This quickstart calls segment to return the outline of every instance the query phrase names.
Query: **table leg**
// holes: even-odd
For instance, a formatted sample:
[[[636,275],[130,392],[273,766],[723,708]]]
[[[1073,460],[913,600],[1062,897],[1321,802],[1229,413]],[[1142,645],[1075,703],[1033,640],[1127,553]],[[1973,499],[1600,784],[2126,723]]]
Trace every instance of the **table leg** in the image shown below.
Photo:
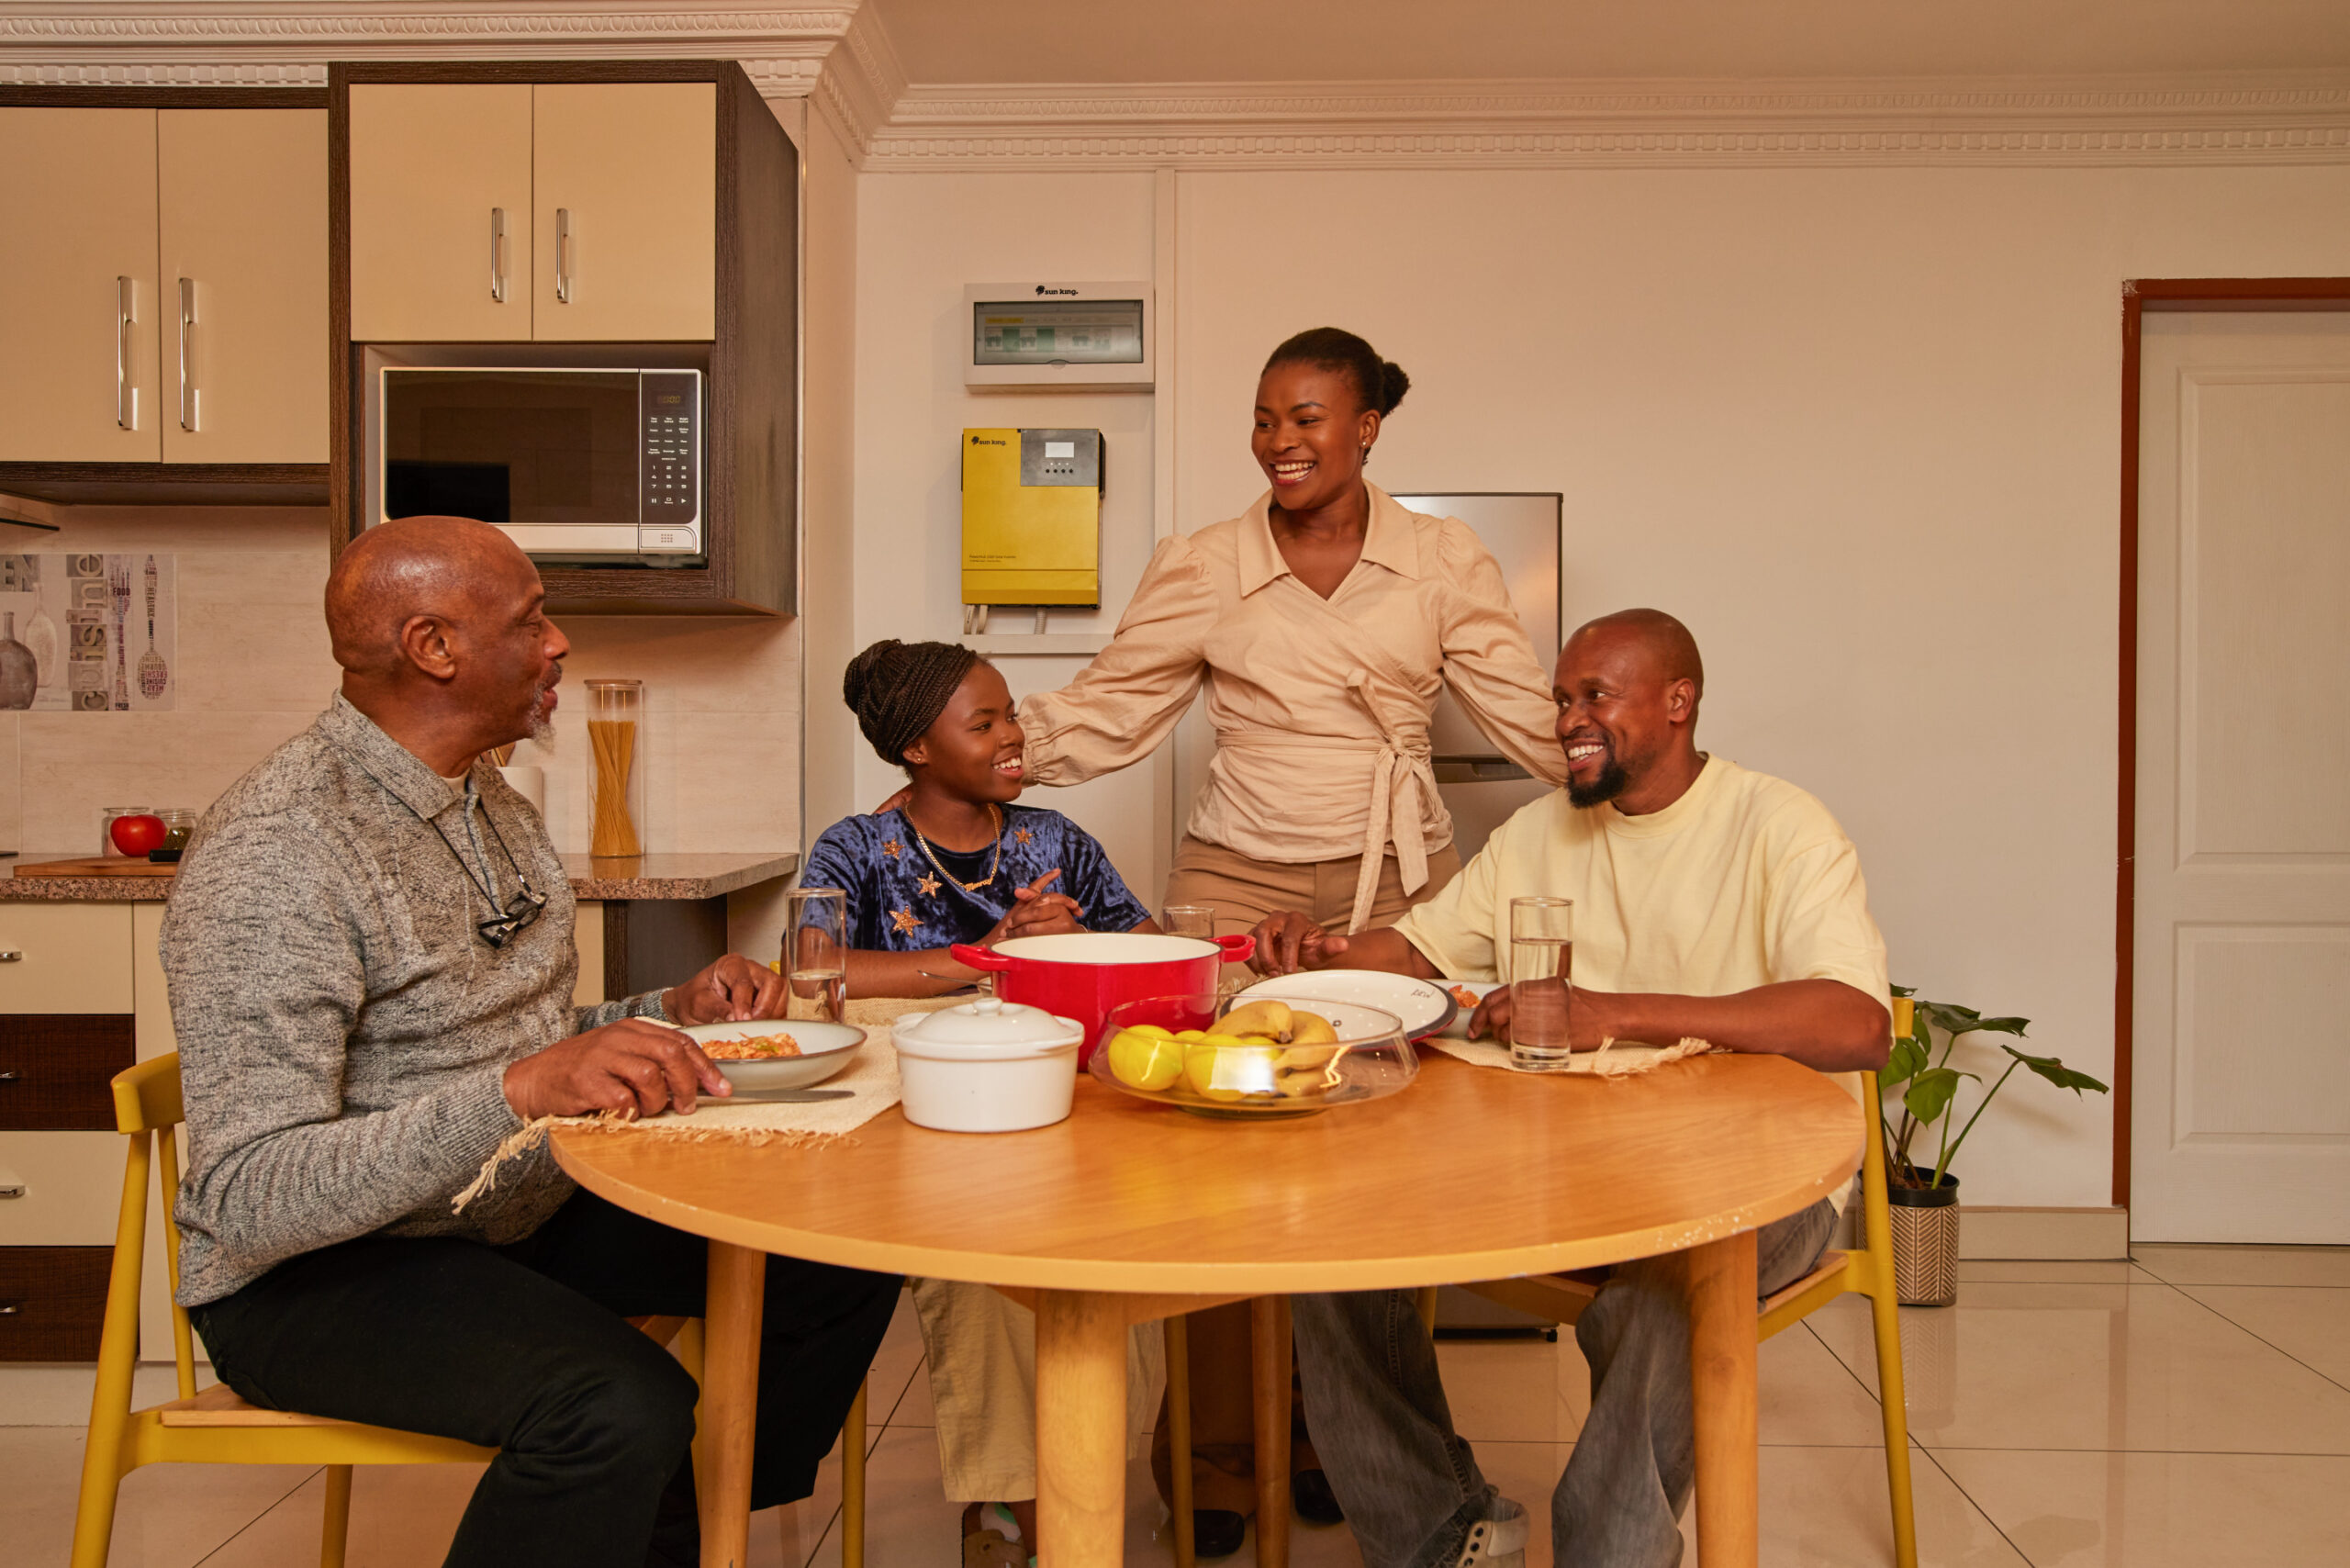
[[[1036,1437],[1039,1568],[1117,1568],[1124,1557],[1125,1473],[1128,1436],[1125,1430],[1127,1316],[1124,1300],[1112,1294],[1045,1290],[1036,1294]]]
[[[1254,1459],[1259,1495],[1256,1520],[1256,1562],[1259,1568],[1288,1568],[1290,1510],[1292,1346],[1292,1314],[1287,1295],[1259,1297],[1250,1302],[1253,1378]]]
[[[1754,1568],[1758,1554],[1757,1274],[1755,1234],[1750,1231],[1695,1248],[1684,1254],[1690,1316],[1698,1556],[1705,1568]]]
[[[701,1536],[701,1568],[742,1568],[747,1561],[748,1518],[766,1260],[764,1253],[712,1240],[708,1247],[708,1285],[699,1442],[706,1471],[697,1478]]]

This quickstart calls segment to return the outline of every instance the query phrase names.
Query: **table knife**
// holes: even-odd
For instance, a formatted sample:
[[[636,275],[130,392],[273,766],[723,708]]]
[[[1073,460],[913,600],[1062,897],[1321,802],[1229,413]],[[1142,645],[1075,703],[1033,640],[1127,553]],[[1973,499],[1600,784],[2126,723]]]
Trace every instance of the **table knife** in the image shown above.
[[[804,1103],[854,1098],[855,1092],[844,1089],[800,1089],[748,1090],[739,1089],[730,1097],[706,1099],[703,1103],[717,1105],[738,1103]]]

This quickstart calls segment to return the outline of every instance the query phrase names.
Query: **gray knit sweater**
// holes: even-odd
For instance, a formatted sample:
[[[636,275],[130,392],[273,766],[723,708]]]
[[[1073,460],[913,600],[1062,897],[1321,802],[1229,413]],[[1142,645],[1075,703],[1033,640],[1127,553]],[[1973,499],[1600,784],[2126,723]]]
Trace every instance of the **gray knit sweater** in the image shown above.
[[[227,1296],[287,1258],[364,1235],[461,1236],[499,1244],[529,1235],[573,1190],[543,1149],[502,1171],[497,1187],[454,1215],[450,1202],[520,1122],[502,1096],[505,1068],[562,1038],[628,1015],[661,1016],[658,993],[575,1009],[574,897],[541,819],[486,759],[476,763],[464,797],[339,695],[310,729],[280,748],[221,796],[200,823],[176,879],[162,933],[162,954],[182,1064],[190,1163],[173,1215],[183,1238],[180,1303],[192,1306]],[[547,901],[540,918],[494,950],[476,932],[495,913],[476,882],[488,878],[502,906],[518,888],[517,868]]]

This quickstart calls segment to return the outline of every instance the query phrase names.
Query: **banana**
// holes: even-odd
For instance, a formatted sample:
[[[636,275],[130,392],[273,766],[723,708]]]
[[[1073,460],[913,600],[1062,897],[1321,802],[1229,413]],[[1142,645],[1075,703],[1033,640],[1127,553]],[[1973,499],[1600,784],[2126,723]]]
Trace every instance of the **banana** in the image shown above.
[[[1217,1033],[1234,1036],[1260,1035],[1285,1043],[1292,1025],[1292,1010],[1285,1003],[1276,1000],[1260,1000],[1236,1007],[1219,1021]]]

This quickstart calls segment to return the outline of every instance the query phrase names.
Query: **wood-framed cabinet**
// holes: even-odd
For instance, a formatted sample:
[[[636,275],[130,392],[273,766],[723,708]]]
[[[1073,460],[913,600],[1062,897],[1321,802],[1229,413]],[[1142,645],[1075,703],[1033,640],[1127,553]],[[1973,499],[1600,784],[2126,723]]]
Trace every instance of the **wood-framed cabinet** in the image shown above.
[[[707,362],[702,566],[541,567],[556,611],[786,613],[797,611],[799,154],[753,84],[732,61],[340,64],[329,69],[332,235],[345,264],[334,283],[332,337],[344,360],[335,383],[335,505],[353,536],[371,522],[360,464],[369,448],[364,362],[369,346],[510,344],[520,353],[591,353],[601,343],[623,364],[631,348],[690,348]]]
[[[17,239],[0,249],[0,490],[58,501],[308,502],[325,498],[330,454],[326,114],[323,93],[269,90],[0,88],[0,203]]]

